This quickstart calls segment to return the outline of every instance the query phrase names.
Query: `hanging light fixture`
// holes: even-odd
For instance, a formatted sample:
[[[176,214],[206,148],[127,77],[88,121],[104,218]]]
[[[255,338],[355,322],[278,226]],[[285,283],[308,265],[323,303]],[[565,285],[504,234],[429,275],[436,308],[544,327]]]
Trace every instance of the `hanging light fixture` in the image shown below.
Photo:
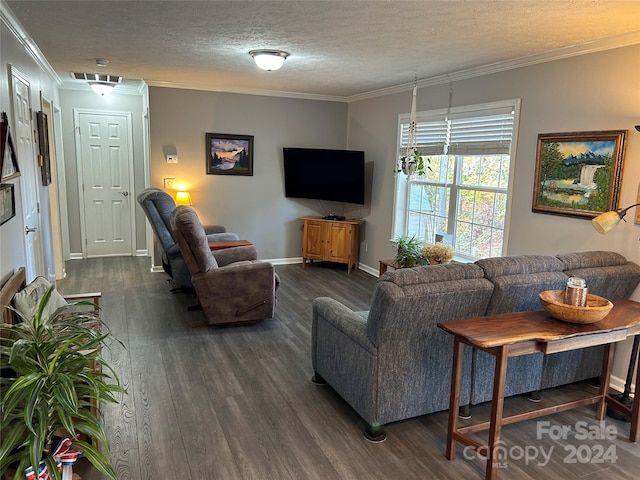
[[[289,53],[284,51],[278,50],[263,49],[259,50],[253,50],[249,52],[258,67],[264,70],[271,71],[281,68],[285,60],[289,55]]]

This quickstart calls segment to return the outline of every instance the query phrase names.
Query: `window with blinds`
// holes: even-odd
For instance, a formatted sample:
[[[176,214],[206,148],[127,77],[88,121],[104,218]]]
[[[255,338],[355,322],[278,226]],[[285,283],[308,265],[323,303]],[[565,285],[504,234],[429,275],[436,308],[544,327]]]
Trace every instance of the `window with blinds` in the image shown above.
[[[519,100],[431,112],[423,112],[418,115],[417,128],[417,145],[429,167],[425,175],[414,178],[398,178],[394,232],[396,236],[404,234],[417,237],[425,243],[443,241],[453,246],[457,257],[470,260],[503,255],[506,245],[505,237],[510,190],[510,178],[515,122],[519,109]],[[399,153],[407,148],[409,117],[401,116],[399,123]]]

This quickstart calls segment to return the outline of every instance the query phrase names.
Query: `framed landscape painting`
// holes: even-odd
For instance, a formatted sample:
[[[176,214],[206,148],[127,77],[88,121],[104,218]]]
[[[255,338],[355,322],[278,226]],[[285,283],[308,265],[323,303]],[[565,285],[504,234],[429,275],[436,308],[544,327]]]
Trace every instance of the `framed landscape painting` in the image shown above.
[[[210,133],[206,133],[206,166],[207,174],[253,176],[253,141],[254,137],[250,135],[239,135]]]
[[[617,208],[622,171],[624,145],[626,136],[626,130],[542,134],[538,136],[532,212],[592,218],[600,214]]]

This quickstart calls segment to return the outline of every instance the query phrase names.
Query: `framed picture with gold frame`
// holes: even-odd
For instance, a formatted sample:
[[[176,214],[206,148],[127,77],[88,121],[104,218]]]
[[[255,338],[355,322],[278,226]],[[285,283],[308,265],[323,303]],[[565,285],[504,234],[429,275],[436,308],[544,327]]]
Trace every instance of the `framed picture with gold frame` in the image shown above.
[[[600,131],[540,134],[538,136],[532,212],[592,218],[602,213],[614,210],[618,207],[619,193],[621,181],[626,130],[615,130],[611,131]]]

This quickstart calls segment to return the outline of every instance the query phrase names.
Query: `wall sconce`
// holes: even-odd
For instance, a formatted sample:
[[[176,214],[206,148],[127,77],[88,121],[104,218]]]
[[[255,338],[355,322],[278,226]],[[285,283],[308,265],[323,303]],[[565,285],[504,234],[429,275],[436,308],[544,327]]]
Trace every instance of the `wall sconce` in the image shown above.
[[[289,53],[281,50],[268,50],[253,50],[249,52],[258,67],[264,70],[271,71],[281,68],[285,60],[289,55]]]
[[[175,199],[176,205],[192,205],[192,201],[191,198],[189,191],[178,191],[177,190]]]
[[[640,205],[640,203],[638,203],[625,208],[626,209],[611,211],[602,214],[592,219],[592,224],[593,228],[601,234],[604,235],[608,233],[618,224],[620,220],[624,220],[626,222],[624,218],[628,210],[632,208]]]

